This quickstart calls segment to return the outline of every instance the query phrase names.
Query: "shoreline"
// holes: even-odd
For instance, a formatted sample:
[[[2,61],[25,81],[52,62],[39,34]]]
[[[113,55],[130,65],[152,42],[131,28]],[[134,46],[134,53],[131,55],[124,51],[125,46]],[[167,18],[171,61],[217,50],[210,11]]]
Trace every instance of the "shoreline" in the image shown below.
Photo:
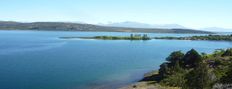
[[[88,84],[87,86],[82,89],[119,89],[127,86],[130,85],[137,83],[143,79],[144,78],[144,74],[148,73],[149,72],[153,70],[149,69],[137,69],[139,70],[135,69],[137,70],[127,73],[124,74],[124,73],[116,75],[117,76],[112,75],[114,76],[110,76],[106,77],[106,80],[101,81],[97,81],[93,83]],[[113,77],[113,79],[108,79],[108,77]]]

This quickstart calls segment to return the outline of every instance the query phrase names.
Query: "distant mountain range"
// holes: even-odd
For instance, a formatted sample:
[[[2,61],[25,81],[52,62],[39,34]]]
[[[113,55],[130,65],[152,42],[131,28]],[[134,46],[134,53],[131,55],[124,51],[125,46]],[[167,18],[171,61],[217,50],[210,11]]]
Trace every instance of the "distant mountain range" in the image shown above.
[[[178,24],[150,24],[135,22],[128,21],[124,22],[111,23],[105,24],[101,24],[99,25],[107,26],[122,27],[127,27],[142,28],[155,28],[170,29],[188,29],[188,28]],[[214,32],[232,32],[232,29],[225,28],[215,27],[210,27],[206,28],[199,28],[200,30]]]
[[[232,32],[232,29],[227,28],[215,27],[210,27],[206,28],[201,28],[201,30],[213,32]]]
[[[182,26],[172,25],[173,27],[176,26],[179,27],[177,28],[156,28],[150,27],[150,28],[132,27],[128,27],[122,26],[124,27],[114,26],[104,26],[88,24],[80,23],[59,22],[37,22],[27,23],[8,21],[0,21],[0,30],[35,30],[52,31],[83,31],[100,32],[138,32],[155,33],[210,33],[212,32],[196,30],[183,28],[179,28]]]
[[[128,22],[121,22],[115,23],[101,24],[100,25],[108,26],[121,27],[126,27],[141,28],[155,28],[170,29],[178,29],[176,28],[181,29],[186,29],[186,27],[176,24],[148,24],[144,23],[134,22],[126,21]]]

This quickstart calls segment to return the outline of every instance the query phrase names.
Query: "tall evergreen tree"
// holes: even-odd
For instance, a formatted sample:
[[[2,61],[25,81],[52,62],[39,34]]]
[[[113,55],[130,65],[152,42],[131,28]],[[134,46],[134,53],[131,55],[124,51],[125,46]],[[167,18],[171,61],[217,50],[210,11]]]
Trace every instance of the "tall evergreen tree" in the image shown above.
[[[186,68],[193,68],[197,66],[202,60],[202,58],[200,54],[194,49],[192,49],[189,51],[184,55],[182,63],[183,63]]]

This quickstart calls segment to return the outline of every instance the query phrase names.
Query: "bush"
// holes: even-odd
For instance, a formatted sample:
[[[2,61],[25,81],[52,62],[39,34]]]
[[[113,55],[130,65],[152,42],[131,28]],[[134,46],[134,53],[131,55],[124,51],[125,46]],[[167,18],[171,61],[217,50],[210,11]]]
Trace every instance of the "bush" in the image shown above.
[[[173,71],[169,72],[172,74],[166,77],[166,78],[161,81],[161,84],[168,86],[177,87],[183,87],[183,86],[186,82],[185,75],[186,77],[187,71],[180,67],[179,63],[177,63],[171,70]]]
[[[225,76],[223,76],[220,80],[221,83],[226,84],[232,84],[232,64],[230,64],[229,69],[226,73]]]
[[[176,63],[177,63],[181,61],[183,59],[184,55],[181,51],[174,51],[176,52],[172,52],[166,59],[167,62],[168,60],[169,64],[170,62],[173,67]]]
[[[186,81],[185,88],[188,89],[211,89],[211,84],[213,83],[212,74],[211,75],[207,66],[208,65],[204,63],[200,63],[200,65],[195,68],[186,75],[187,83]]]
[[[224,57],[225,56],[232,56],[232,49],[228,49],[224,52],[225,53],[221,55]]]

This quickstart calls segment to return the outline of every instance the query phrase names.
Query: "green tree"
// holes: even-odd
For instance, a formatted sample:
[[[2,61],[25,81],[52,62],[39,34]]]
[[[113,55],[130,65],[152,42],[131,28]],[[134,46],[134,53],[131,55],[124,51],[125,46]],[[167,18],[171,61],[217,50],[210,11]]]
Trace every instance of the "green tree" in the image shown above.
[[[162,64],[161,63],[159,71],[159,75],[162,79],[167,77],[170,73],[169,70],[170,70],[168,66],[168,63],[166,62]]]
[[[165,78],[169,75],[171,75],[171,71],[172,71],[174,66],[178,63],[178,67],[179,65],[179,63],[182,58],[183,58],[184,54],[180,51],[176,51],[172,53],[165,59],[169,62],[166,62],[160,65],[159,73],[162,78]]]
[[[178,63],[183,59],[184,55],[181,51],[174,51],[176,52],[172,52],[166,59],[166,61],[167,61],[173,66],[177,64],[175,63]]]
[[[187,71],[180,67],[179,63],[177,62],[175,66],[171,69],[170,75],[169,75],[164,79],[161,81],[161,84],[168,86],[177,87],[183,87],[183,86],[186,82],[185,76],[187,72]]]
[[[132,34],[130,34],[130,38],[133,39],[134,37],[134,35]]]
[[[183,63],[186,68],[191,68],[195,67],[202,61],[202,57],[201,56],[195,49],[192,49],[189,51],[184,55],[182,63]]]
[[[147,34],[143,34],[142,39],[145,40],[149,40],[150,39]]]
[[[231,49],[227,49],[222,55],[223,56],[232,56],[232,47]]]
[[[212,78],[213,74],[212,76],[212,73],[209,72],[209,68],[208,68],[207,64],[201,62],[200,64],[186,75],[186,79],[187,79],[186,83],[184,87],[184,89],[211,89],[211,85],[213,81]]]

